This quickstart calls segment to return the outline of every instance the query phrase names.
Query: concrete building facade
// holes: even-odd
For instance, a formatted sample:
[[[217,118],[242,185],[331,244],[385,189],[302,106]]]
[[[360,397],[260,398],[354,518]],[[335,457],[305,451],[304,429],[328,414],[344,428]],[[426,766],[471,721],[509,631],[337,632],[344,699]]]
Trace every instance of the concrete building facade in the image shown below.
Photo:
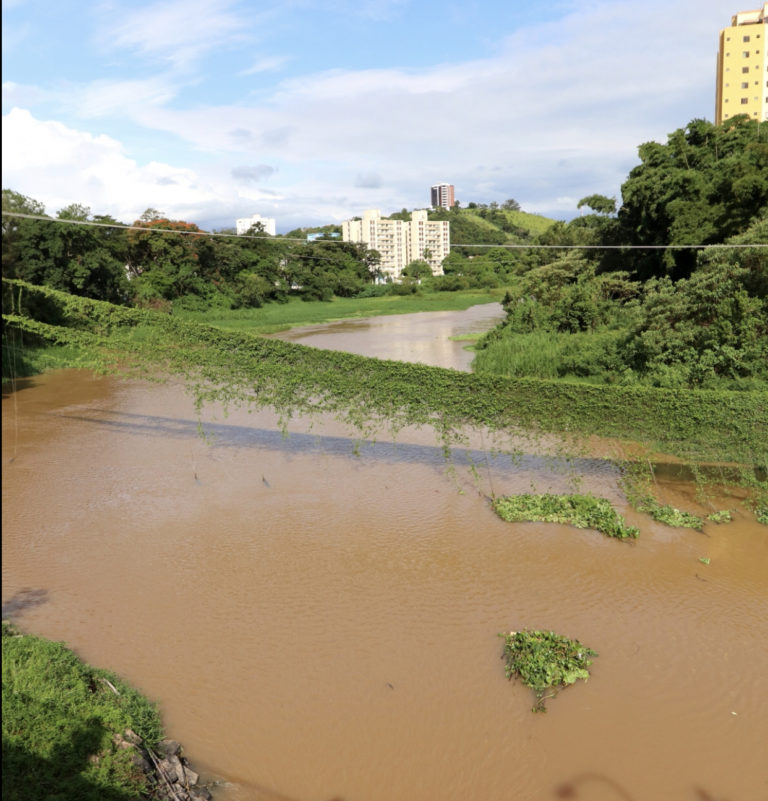
[[[453,185],[446,183],[440,183],[431,187],[430,199],[432,208],[438,208],[442,207],[448,209],[452,208],[455,202],[455,194]]]
[[[739,12],[733,16],[731,26],[721,30],[717,63],[717,80],[715,122],[719,124],[737,115],[746,114],[752,118],[761,121],[768,120],[768,49],[765,44],[768,33],[768,3],[764,3],[761,9]]]
[[[240,218],[236,220],[236,233],[239,235],[245,234],[253,225],[260,223],[263,225],[265,233],[276,236],[276,222],[274,218],[265,218],[258,214],[255,214],[250,217],[244,218]]]
[[[423,260],[429,264],[433,275],[442,275],[442,262],[450,250],[450,223],[446,221],[428,221],[426,209],[412,212],[410,221],[383,219],[378,209],[364,211],[362,219],[343,221],[342,226],[342,240],[350,242],[363,243],[370,249],[378,251],[381,256],[380,271],[386,279],[399,280],[403,271],[412,261]]]

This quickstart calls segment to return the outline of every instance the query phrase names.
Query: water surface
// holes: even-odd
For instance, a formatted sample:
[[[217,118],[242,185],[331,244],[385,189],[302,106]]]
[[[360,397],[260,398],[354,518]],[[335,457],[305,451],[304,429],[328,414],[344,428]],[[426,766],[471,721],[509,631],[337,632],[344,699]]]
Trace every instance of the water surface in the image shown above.
[[[609,463],[585,457],[559,470],[531,452],[518,461],[484,453],[485,439],[473,437],[474,477],[460,452],[451,472],[431,432],[413,430],[356,447],[354,435],[332,420],[292,421],[287,438],[270,412],[205,410],[203,439],[191,401],[180,387],[97,378],[81,371],[61,371],[21,382],[3,398],[3,604],[25,630],[68,642],[87,662],[112,669],[159,702],[169,735],[183,742],[195,767],[229,782],[216,801],[392,801],[449,801],[565,798],[748,801],[768,797],[768,702],[763,681],[768,657],[768,530],[739,512],[730,526],[707,525],[704,533],[664,527],[626,508]],[[505,679],[498,632],[525,627],[551,629],[582,640],[598,652],[591,677],[549,702],[547,714],[533,714],[530,691]],[[637,542],[624,543],[564,526],[504,523],[492,514],[486,496],[536,489],[567,490],[577,477],[581,486],[613,499],[642,533]],[[369,355],[402,354],[418,336],[396,317],[366,327],[376,333]],[[688,484],[662,486],[663,499],[702,512]]]

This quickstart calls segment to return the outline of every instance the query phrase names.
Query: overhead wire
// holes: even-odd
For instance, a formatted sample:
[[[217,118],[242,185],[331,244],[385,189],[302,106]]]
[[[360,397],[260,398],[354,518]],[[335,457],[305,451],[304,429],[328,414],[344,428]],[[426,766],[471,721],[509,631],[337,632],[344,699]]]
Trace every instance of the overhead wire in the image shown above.
[[[288,242],[299,242],[310,245],[364,244],[337,239],[309,240],[303,238],[282,236],[238,234],[197,230],[183,230],[151,227],[147,225],[130,225],[119,223],[102,223],[90,220],[80,220],[62,219],[2,210],[2,216],[61,224],[67,224],[123,230],[135,230],[155,233],[257,240],[273,243]],[[553,244],[507,243],[494,244],[478,243],[451,243],[448,249],[463,248],[525,250],[691,250],[767,248],[768,243],[665,244],[661,245],[614,244],[589,245],[585,244]]]

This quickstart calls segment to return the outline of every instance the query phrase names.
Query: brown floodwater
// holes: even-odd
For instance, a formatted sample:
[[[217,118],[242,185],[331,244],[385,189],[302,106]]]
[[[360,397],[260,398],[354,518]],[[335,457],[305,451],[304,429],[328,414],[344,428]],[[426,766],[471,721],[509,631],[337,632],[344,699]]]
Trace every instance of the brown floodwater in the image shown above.
[[[703,533],[666,527],[628,509],[609,461],[585,457],[563,464],[530,452],[517,459],[491,454],[477,432],[449,469],[431,431],[406,429],[397,439],[363,443],[333,420],[293,420],[285,437],[272,413],[206,409],[201,437],[192,401],[179,387],[96,377],[81,371],[59,371],[16,383],[3,396],[3,608],[24,630],[67,642],[86,662],[112,669],[159,703],[169,736],[181,741],[197,770],[227,782],[215,792],[216,801],[446,801],[530,799],[745,801],[768,798],[768,530],[738,509],[731,525],[707,524]],[[525,627],[550,629],[581,640],[597,652],[589,682],[580,682],[549,701],[547,714],[533,714],[531,692],[504,677],[499,632]],[[504,523],[488,508],[487,495],[574,487],[609,496],[642,534],[630,544],[566,526]],[[689,484],[670,482],[660,488],[665,500],[705,513]],[[393,353],[404,353],[408,321],[390,317],[401,330]]]

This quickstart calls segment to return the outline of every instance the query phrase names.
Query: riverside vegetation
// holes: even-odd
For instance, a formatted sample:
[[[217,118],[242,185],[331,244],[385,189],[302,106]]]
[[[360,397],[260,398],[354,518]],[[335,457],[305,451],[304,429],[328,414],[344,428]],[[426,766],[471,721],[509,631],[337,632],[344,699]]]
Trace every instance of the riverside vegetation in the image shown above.
[[[134,801],[147,798],[157,801],[211,801],[209,790],[197,784],[199,778],[189,767],[176,741],[164,740],[158,708],[113,673],[88,666],[62,644],[22,633],[5,620],[2,625],[3,776],[2,783],[3,798],[12,801]]]

